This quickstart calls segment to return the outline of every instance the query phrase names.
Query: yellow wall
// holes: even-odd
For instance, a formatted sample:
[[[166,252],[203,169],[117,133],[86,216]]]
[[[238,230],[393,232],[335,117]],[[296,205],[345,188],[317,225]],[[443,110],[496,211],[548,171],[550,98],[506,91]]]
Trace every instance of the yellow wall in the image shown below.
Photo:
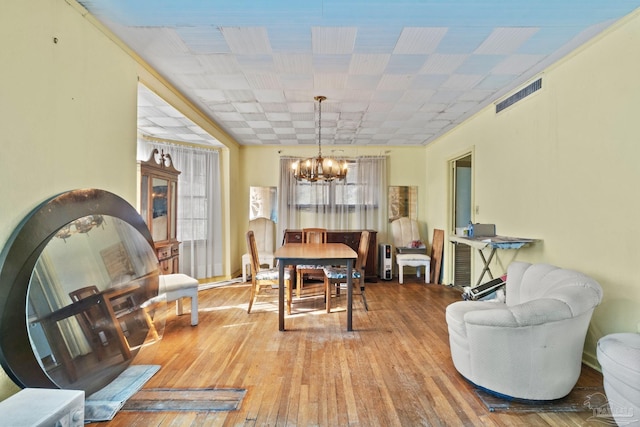
[[[585,350],[586,360],[595,364],[595,342],[604,334],[621,331],[635,331],[640,325],[640,277],[637,273],[640,199],[635,195],[635,186],[640,180],[640,122],[638,115],[640,104],[640,14],[636,12],[625,19],[614,28],[544,72],[542,90],[496,115],[493,105],[426,148],[427,199],[439,201],[427,205],[427,221],[440,228],[450,229],[447,214],[441,206],[447,206],[449,182],[447,168],[450,159],[467,150],[474,152],[474,203],[480,209],[473,222],[496,223],[498,234],[537,238],[541,242],[519,251],[500,251],[495,269],[501,273],[513,258],[533,262],[546,262],[584,272],[599,280],[604,290],[604,302],[595,311]],[[476,273],[482,264],[475,259]]]
[[[137,84],[136,65],[64,1],[37,0],[28,2],[3,2],[0,18],[0,65],[0,127],[2,140],[0,158],[0,243],[2,247],[18,223],[40,202],[58,193],[77,188],[91,187],[105,189],[121,196],[135,206],[136,194],[136,138]],[[18,390],[3,372],[0,376],[0,399]]]

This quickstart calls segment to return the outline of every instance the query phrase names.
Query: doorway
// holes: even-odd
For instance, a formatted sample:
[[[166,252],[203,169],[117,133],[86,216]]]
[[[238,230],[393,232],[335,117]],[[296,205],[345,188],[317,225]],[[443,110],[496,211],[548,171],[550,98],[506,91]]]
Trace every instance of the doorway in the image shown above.
[[[468,153],[461,157],[455,159],[451,162],[452,180],[453,185],[451,187],[453,193],[451,198],[452,202],[452,228],[451,233],[455,233],[456,229],[463,228],[467,226],[472,220],[472,154]],[[467,245],[458,244],[453,246],[453,285],[462,287],[471,285],[471,247]]]

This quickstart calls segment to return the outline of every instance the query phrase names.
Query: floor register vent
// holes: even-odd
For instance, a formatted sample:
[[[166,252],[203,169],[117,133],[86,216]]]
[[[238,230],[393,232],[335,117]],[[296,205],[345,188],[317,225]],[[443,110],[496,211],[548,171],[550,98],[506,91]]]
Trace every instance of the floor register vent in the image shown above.
[[[542,88],[542,78],[540,78],[525,87],[502,101],[496,104],[496,114],[503,110],[521,100],[537,91]]]

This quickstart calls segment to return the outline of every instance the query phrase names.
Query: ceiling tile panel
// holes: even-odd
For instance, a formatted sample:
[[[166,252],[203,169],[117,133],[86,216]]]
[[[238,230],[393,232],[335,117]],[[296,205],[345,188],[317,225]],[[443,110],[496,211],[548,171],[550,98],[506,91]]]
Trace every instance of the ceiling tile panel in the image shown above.
[[[347,76],[344,74],[319,74],[315,74],[314,83],[314,88],[319,90],[332,89],[339,89],[341,90],[346,88],[346,81]]]
[[[462,54],[434,54],[428,56],[426,61],[418,73],[423,74],[450,74],[456,71],[460,66],[468,57],[468,55]]]
[[[247,120],[244,114],[249,113],[262,113],[262,108],[259,103],[251,102],[234,102],[233,105],[238,112],[243,113],[243,119]]]
[[[262,91],[269,90],[275,91],[279,90],[282,86],[277,74],[273,73],[248,73],[244,75],[249,86],[254,92],[258,91]]]
[[[207,109],[213,113],[216,121],[220,120],[218,113],[228,113],[236,111],[232,104],[227,102],[221,103],[212,102],[205,104]]]
[[[353,53],[355,38],[357,32],[356,28],[350,27],[312,27],[312,53],[322,55],[334,55],[349,54]]]
[[[490,71],[493,74],[504,74],[519,75],[534,67],[537,64],[544,58],[540,55],[511,55],[506,58]]]
[[[284,91],[277,89],[265,89],[263,90],[254,90],[253,92],[255,96],[255,100],[262,104],[267,103],[285,103]]]
[[[274,53],[273,58],[275,69],[278,73],[289,74],[312,74],[313,70],[313,57],[311,53]]]
[[[177,33],[191,52],[198,55],[203,54],[229,53],[230,51],[229,47],[220,30],[210,26],[202,26],[190,27],[180,27],[176,29]]]
[[[387,74],[382,77],[378,86],[377,90],[381,91],[388,90],[405,90],[410,87],[413,77],[411,74]]]
[[[238,63],[244,74],[267,73],[273,73],[275,69],[272,55],[268,54],[261,55],[237,55],[237,59]]]
[[[348,78],[346,85],[346,88],[350,89],[371,91],[372,92],[376,89],[380,81],[381,76],[377,75],[351,75],[346,77]]]
[[[427,59],[426,55],[393,54],[390,58],[384,73],[393,74],[408,74],[415,75],[422,69]]]
[[[392,25],[385,26],[364,26],[358,28],[354,53],[365,54],[391,54],[395,48],[400,34],[402,30],[402,25]]]
[[[457,90],[461,91],[465,91],[473,89],[484,77],[480,75],[460,74],[453,74],[440,86],[445,89]]]
[[[409,88],[412,90],[437,89],[443,85],[449,78],[449,74],[425,75],[416,75],[411,82]]]
[[[384,72],[388,64],[390,57],[388,54],[355,54],[350,57],[350,62],[348,70],[349,74],[362,75],[378,75]]]
[[[351,55],[313,55],[313,69],[314,73],[341,73],[346,74],[348,70],[351,59]]]
[[[223,90],[205,89],[194,90],[193,92],[196,98],[204,102],[226,102],[226,97]]]
[[[436,49],[436,53],[451,54],[472,54],[479,46],[490,34],[492,30],[491,26],[471,25],[460,27],[450,27]]]
[[[435,52],[440,42],[447,32],[447,28],[426,28],[408,27],[403,29],[393,52],[394,54],[427,54]]]
[[[287,111],[285,112],[269,112],[265,113],[266,118],[271,121],[274,122],[274,127],[279,127],[275,124],[285,123],[289,123],[290,125],[291,119],[291,114]]]
[[[495,55],[473,54],[468,56],[465,60],[455,71],[455,73],[462,74],[480,74],[487,75],[500,63],[508,56],[506,55]]]
[[[513,75],[506,75],[488,75],[477,85],[475,89],[484,90],[490,90],[494,92],[494,93],[503,88],[513,85],[515,80]]]
[[[272,131],[272,127],[270,122],[265,120],[263,121],[255,121],[247,120],[248,126],[254,129],[268,129]]]
[[[227,102],[233,103],[254,102],[255,98],[253,91],[249,90],[228,90],[224,91]]]
[[[528,28],[496,28],[492,33],[478,48],[474,53],[478,54],[493,55],[502,55],[514,53],[523,44],[537,32],[539,28]]]
[[[264,54],[271,54],[272,52],[267,33],[266,28],[262,27],[222,27],[221,31],[230,48],[231,52],[237,55]]]
[[[242,114],[241,114],[236,111],[232,112],[220,112],[215,115],[226,122],[233,122],[244,123],[244,120]]]
[[[236,56],[231,54],[208,54],[206,55],[198,55],[197,57],[203,68],[203,71],[212,75],[225,74],[234,74],[242,72]]]
[[[281,74],[279,79],[282,85],[283,89],[288,90],[298,90],[305,89],[309,90],[313,88],[313,75],[311,74],[306,75],[298,74]]]
[[[417,102],[424,103],[428,101],[435,92],[435,90],[431,89],[421,89],[415,90],[405,92],[402,97],[399,101],[401,103],[410,103],[414,104]]]
[[[249,90],[250,86],[248,82],[244,76],[239,74],[224,75],[220,75],[212,76],[206,76],[211,88],[225,90],[225,93],[233,93],[239,90]]]
[[[262,107],[265,113],[287,113],[290,111],[288,106],[285,102],[280,103],[272,102],[274,103],[262,102],[261,103]]]

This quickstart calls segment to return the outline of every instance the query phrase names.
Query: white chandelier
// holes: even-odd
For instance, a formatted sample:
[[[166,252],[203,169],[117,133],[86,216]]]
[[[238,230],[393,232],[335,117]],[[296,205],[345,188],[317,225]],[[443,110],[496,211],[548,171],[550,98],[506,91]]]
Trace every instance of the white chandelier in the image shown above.
[[[322,157],[321,146],[322,110],[321,103],[326,100],[326,96],[315,96],[314,100],[318,101],[319,116],[318,135],[318,156],[295,162],[292,166],[293,171],[293,175],[296,180],[303,180],[311,182],[322,181],[345,180],[347,173],[347,160],[341,162],[335,159]]]

